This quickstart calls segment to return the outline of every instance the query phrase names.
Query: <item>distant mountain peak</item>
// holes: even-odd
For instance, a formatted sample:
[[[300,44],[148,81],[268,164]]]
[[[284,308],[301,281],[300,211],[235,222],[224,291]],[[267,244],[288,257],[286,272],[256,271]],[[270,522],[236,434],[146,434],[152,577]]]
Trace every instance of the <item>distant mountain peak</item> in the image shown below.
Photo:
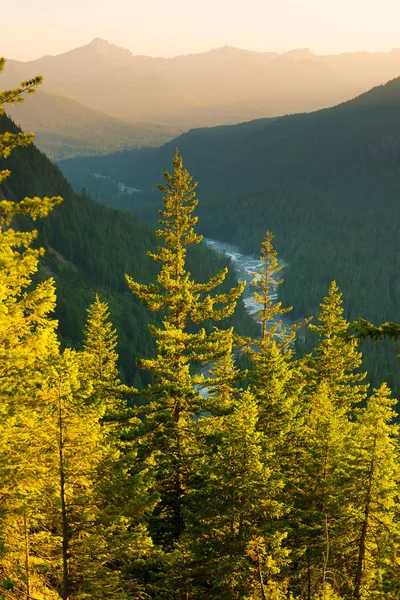
[[[243,50],[230,45],[226,45],[213,49],[209,51],[209,54],[224,54],[228,55],[236,53],[251,53],[251,51]]]
[[[315,56],[313,52],[308,48],[298,48],[300,49],[289,50],[291,51],[287,51],[283,54],[286,56],[289,56],[293,58],[298,60],[302,60],[311,58]]]
[[[106,51],[110,48],[110,44],[107,40],[100,38],[96,37],[87,45],[92,48],[96,51]]]
[[[95,55],[116,59],[128,59],[132,58],[132,54],[129,50],[110,43],[106,40],[101,38],[95,38],[88,44],[78,49],[79,51],[83,51]]]

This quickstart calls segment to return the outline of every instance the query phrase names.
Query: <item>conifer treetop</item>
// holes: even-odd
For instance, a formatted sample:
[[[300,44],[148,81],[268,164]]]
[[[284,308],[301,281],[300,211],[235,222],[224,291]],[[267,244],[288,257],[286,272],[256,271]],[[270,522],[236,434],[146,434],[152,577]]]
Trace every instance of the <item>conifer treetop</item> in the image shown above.
[[[32,248],[32,244],[37,236],[37,231],[19,231],[13,227],[13,218],[17,215],[24,215],[34,219],[47,215],[52,208],[62,200],[59,196],[50,198],[26,198],[18,202],[4,199],[0,201],[0,345],[3,349],[0,369],[5,382],[7,369],[11,368],[14,373],[24,372],[24,378],[13,377],[13,386],[8,386],[7,393],[24,385],[28,379],[33,384],[40,375],[36,367],[48,353],[55,352],[58,344],[54,331],[58,323],[48,317],[55,307],[55,292],[53,278],[32,287],[32,276],[38,271],[38,259],[45,251],[41,248]],[[0,136],[0,157],[7,158],[14,148],[31,144],[34,134],[4,132]],[[0,92],[0,114],[4,114],[4,105],[23,101],[23,93],[32,93],[41,80],[39,76],[27,82],[23,82],[18,89]],[[0,184],[10,174],[9,170],[2,170],[0,174]],[[0,58],[0,73],[6,61]],[[6,355],[8,360],[3,360]]]
[[[159,211],[160,217],[159,222],[161,226],[157,231],[157,237],[164,239],[164,246],[158,246],[156,253],[148,252],[149,256],[162,265],[155,284],[141,284],[133,281],[131,277],[126,276],[127,282],[133,293],[138,296],[146,307],[153,311],[162,310],[166,313],[170,324],[182,328],[189,321],[197,323],[211,319],[217,321],[229,317],[235,309],[236,301],[243,292],[245,281],[226,293],[208,295],[212,290],[222,284],[227,274],[226,267],[205,283],[197,283],[191,277],[191,273],[186,270],[186,262],[187,246],[200,243],[204,237],[195,233],[194,229],[199,217],[191,215],[198,203],[195,193],[197,184],[183,166],[182,158],[177,150],[172,161],[173,173],[164,172],[165,183],[157,186],[163,194],[164,209]]]
[[[97,293],[94,301],[87,310],[88,317],[84,332],[85,336],[83,346],[85,351],[94,358],[94,370],[93,377],[101,381],[118,381],[118,375],[117,362],[118,356],[116,351],[117,345],[117,334],[109,319],[110,314],[106,303],[101,301]]]
[[[262,307],[257,314],[262,326],[261,341],[263,345],[267,344],[274,338],[280,335],[285,341],[286,346],[290,341],[286,339],[286,332],[282,330],[282,322],[281,317],[291,311],[292,307],[283,308],[282,302],[276,302],[271,298],[271,294],[283,281],[283,277],[277,277],[283,268],[283,265],[278,263],[278,255],[273,245],[274,234],[267,230],[265,238],[261,245],[261,251],[260,260],[262,264],[258,273],[252,273],[254,278],[252,283],[255,288],[253,296],[256,301]],[[294,336],[290,335],[291,342]]]
[[[344,312],[342,296],[335,281],[333,281],[329,288],[328,294],[320,305],[321,309],[318,315],[319,324],[309,324],[310,329],[317,333],[319,340],[313,356],[306,357],[306,362],[311,370],[314,384],[323,381],[327,382],[337,395],[337,402],[346,404],[348,408],[362,400],[365,396],[368,385],[364,383],[366,373],[360,373],[358,370],[362,362],[362,354],[358,350],[356,337],[346,335],[350,324],[344,317]]]
[[[177,151],[173,159],[173,173],[164,172],[165,184],[158,186],[163,195],[164,208],[160,213],[160,226],[156,235],[164,240],[164,245],[158,247],[156,253],[149,253],[152,258],[162,265],[155,284],[140,284],[127,276],[127,282],[132,292],[151,310],[163,313],[161,326],[150,325],[150,331],[156,343],[157,357],[138,361],[139,366],[152,374],[153,382],[143,391],[148,403],[140,409],[144,416],[140,443],[157,456],[157,477],[160,502],[156,510],[162,515],[158,520],[156,541],[167,548],[173,547],[185,529],[185,507],[187,489],[189,485],[188,466],[191,462],[190,456],[193,451],[193,416],[205,411],[205,402],[196,386],[200,382],[198,377],[192,375],[193,365],[213,363],[230,350],[225,346],[227,334],[215,326],[210,334],[205,327],[196,327],[207,321],[218,321],[231,315],[244,288],[244,282],[226,292],[210,295],[211,291],[223,282],[228,271],[224,269],[205,283],[197,283],[186,268],[186,251],[189,244],[197,244],[203,239],[193,231],[198,218],[192,214],[197,204],[195,193],[196,185],[183,165],[181,157]]]

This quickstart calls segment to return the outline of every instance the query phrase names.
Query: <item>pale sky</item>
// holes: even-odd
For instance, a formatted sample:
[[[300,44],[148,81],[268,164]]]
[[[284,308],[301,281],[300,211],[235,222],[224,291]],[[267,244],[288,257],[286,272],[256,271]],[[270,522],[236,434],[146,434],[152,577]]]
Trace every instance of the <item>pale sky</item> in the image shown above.
[[[47,54],[58,54],[88,43],[95,37],[103,38],[112,43],[130,50],[134,54],[145,54],[151,56],[170,56],[207,51],[225,45],[230,45],[249,50],[282,52],[288,50],[307,47],[319,54],[338,53],[348,51],[386,51],[400,46],[400,0],[394,0],[6,0],[1,12],[0,56],[22,60],[31,60]]]

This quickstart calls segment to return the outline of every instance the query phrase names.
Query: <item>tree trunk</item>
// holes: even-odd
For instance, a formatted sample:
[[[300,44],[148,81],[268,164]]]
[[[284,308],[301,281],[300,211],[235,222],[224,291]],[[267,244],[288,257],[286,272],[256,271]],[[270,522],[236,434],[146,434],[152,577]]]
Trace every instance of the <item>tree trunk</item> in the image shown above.
[[[61,386],[59,383],[58,397],[59,407],[58,405],[59,419],[59,463],[60,485],[61,514],[62,520],[62,558],[63,570],[62,593],[62,600],[69,600],[70,589],[69,574],[69,533],[67,511],[66,503],[65,482],[64,455],[63,412],[61,390]]]
[[[262,571],[261,559],[259,555],[258,556],[257,565],[259,581],[260,583],[260,587],[262,600],[268,600],[266,595],[265,588]]]
[[[181,402],[178,398],[174,411],[174,417],[176,432],[177,453],[176,460],[174,478],[174,490],[173,513],[173,541],[177,541],[181,535],[185,528],[184,520],[182,514],[183,483],[182,470],[183,459],[181,446],[180,417],[182,411]]]
[[[327,512],[325,511],[324,527],[325,543],[324,561],[323,564],[322,580],[323,600],[325,600],[325,594],[326,576],[329,558],[329,552],[330,548],[328,518]]]
[[[364,519],[362,525],[359,547],[358,558],[353,596],[355,600],[361,600],[362,589],[361,589],[364,573],[364,565],[366,549],[366,539],[368,530],[371,499],[371,492],[374,469],[374,459],[372,459],[369,472],[368,481],[367,494],[364,512]]]
[[[310,549],[308,546],[307,551],[307,600],[311,600],[311,568],[310,553]]]
[[[262,331],[261,340],[263,344],[267,338],[267,328],[268,322],[267,315],[268,303],[269,297],[268,299],[269,285],[269,275],[267,259],[266,260],[265,267],[264,284],[263,295],[264,293],[263,312],[262,311],[261,327]]]
[[[184,523],[182,515],[182,497],[183,493],[182,490],[181,473],[178,471],[175,476],[175,494],[173,508],[173,535],[174,541],[178,540],[184,529]]]
[[[29,542],[28,523],[25,511],[24,513],[24,528],[25,550],[25,566],[26,588],[26,600],[30,600],[31,596],[30,591],[30,572],[29,559],[30,557]]]

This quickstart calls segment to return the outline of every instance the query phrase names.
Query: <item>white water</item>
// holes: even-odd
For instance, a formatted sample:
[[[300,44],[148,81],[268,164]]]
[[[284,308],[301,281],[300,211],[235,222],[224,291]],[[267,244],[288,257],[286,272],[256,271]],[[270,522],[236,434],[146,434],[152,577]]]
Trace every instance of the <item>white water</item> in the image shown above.
[[[129,187],[124,184],[113,179],[109,176],[102,175],[98,173],[91,173],[91,175],[95,177],[97,179],[106,179],[112,183],[118,186],[119,195],[128,194],[126,195],[131,195],[135,193],[141,192],[141,190],[133,187]]]
[[[255,289],[252,281],[257,280],[258,272],[263,263],[260,260],[253,256],[243,254],[236,246],[215,240],[205,238],[204,241],[208,247],[221,254],[228,257],[231,261],[235,270],[236,275],[239,282],[246,281],[246,284],[243,295],[243,301],[249,315],[255,318],[257,313],[262,306],[254,300],[253,295]],[[275,284],[274,290],[270,295],[271,299],[276,301],[278,297]],[[279,264],[285,267],[287,264],[279,260]],[[280,273],[282,275],[283,268]]]

